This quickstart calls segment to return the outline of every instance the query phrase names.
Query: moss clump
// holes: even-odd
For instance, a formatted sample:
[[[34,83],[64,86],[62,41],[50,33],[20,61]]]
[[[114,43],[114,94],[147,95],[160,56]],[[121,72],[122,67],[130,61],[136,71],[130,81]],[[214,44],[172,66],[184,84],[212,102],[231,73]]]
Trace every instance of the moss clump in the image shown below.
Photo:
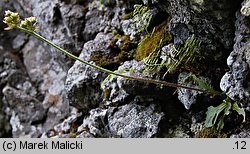
[[[96,64],[97,65],[111,70],[115,70],[120,66],[122,62],[132,59],[132,57],[129,51],[131,47],[130,46],[130,40],[129,36],[124,35],[116,34],[113,38],[109,43],[108,47],[109,51],[109,53],[102,51],[97,51],[93,53],[92,54],[90,60],[95,62]]]
[[[79,135],[81,134],[78,132],[73,132],[75,133],[70,133],[68,136],[68,138],[75,138]]]
[[[102,51],[98,51],[94,52],[91,56],[90,60],[95,62],[96,65],[106,68],[106,69],[115,70],[115,68],[116,68],[120,65],[120,61],[118,59],[112,58],[112,56],[106,54]]]
[[[103,93],[103,99],[105,100],[109,100],[110,94],[111,92],[110,88],[106,88]]]
[[[162,45],[170,43],[172,39],[172,34],[171,36],[170,32],[166,32],[165,27],[167,27],[168,23],[168,21],[164,21],[163,23],[158,26],[156,26],[151,34],[147,34],[142,40],[139,44],[136,51],[135,55],[135,59],[139,61],[149,56],[152,52],[156,51],[162,47]]]
[[[119,46],[118,46],[121,51],[127,51],[130,46],[130,40],[129,36],[125,35],[123,36],[121,36],[119,40],[120,40],[120,42]]]
[[[204,129],[200,131],[197,135],[198,138],[227,138],[227,134],[222,132],[218,132],[216,129],[212,128],[204,128]]]

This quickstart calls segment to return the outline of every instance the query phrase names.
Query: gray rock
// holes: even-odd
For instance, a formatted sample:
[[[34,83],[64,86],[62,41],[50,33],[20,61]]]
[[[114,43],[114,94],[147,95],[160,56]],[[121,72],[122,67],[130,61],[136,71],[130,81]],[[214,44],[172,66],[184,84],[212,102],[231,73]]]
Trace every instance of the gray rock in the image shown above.
[[[233,1],[224,0],[219,2],[211,1],[198,1],[194,0],[190,1],[182,0],[175,1],[171,0],[163,1],[164,0],[159,0],[158,3],[155,1],[143,1],[148,5],[155,5],[162,11],[168,12],[172,18],[170,24],[169,29],[172,33],[174,37],[174,44],[183,44],[189,36],[190,37],[193,33],[197,37],[203,41],[203,45],[205,46],[206,54],[209,58],[207,62],[211,64],[205,72],[214,72],[214,67],[218,67],[218,64],[211,62],[210,58],[220,63],[225,56],[229,52],[224,52],[232,49],[233,44],[234,18],[230,18],[228,21],[228,16],[234,16],[234,13],[237,9],[239,2]],[[224,74],[220,70],[216,75],[220,76]],[[207,75],[211,76],[214,73],[208,73]],[[223,67],[226,65],[219,65],[219,67]],[[191,106],[186,106],[187,109]],[[187,102],[183,100],[182,102]],[[216,66],[212,66],[216,64]],[[188,103],[192,104],[191,102]]]
[[[35,138],[39,137],[42,132],[42,126],[39,124],[35,125],[31,125],[27,123],[22,123],[19,118],[18,115],[17,116],[13,110],[12,115],[10,121],[10,122],[12,129],[12,137],[18,138],[17,137]]]
[[[44,113],[43,108],[41,102],[35,98],[31,97],[21,90],[17,90],[11,87],[7,86],[2,91],[4,95],[6,101],[8,102],[9,106],[14,108],[20,104],[20,107],[17,107],[17,112],[21,112],[21,114],[29,113],[29,117],[32,121],[36,121],[42,119],[44,115]],[[39,111],[35,115],[36,109],[41,108],[41,111]],[[27,117],[23,116],[20,118],[23,120]],[[28,106],[29,104],[32,108],[29,109]],[[31,104],[28,103],[30,102]]]
[[[89,130],[89,133],[96,137],[111,137],[111,135],[107,126],[107,113],[108,109],[107,109],[95,108],[97,109],[92,109],[89,113],[91,114],[83,120],[83,124],[78,128],[78,132],[80,132],[86,130],[86,129]]]
[[[125,35],[126,35],[130,36],[130,40],[134,41],[138,43],[139,43],[139,39],[140,41],[143,35],[144,36],[147,32],[148,29],[145,28],[149,28],[149,26],[152,22],[154,20],[157,18],[159,18],[159,16],[157,16],[159,12],[157,9],[149,9],[147,12],[142,15],[136,15],[131,19],[123,20],[121,21],[122,29]]]
[[[11,126],[9,122],[9,117],[4,114],[5,111],[4,111],[6,108],[6,104],[3,104],[2,99],[0,99],[0,138],[6,137],[10,137],[11,135]]]
[[[150,5],[159,3],[158,2],[158,0],[142,0],[145,5]]]
[[[67,3],[61,2],[57,0],[56,1],[44,0],[32,0],[28,2],[23,0],[17,2],[14,6],[17,10],[26,10],[23,12],[19,12],[21,15],[25,13],[24,18],[31,15],[36,17],[38,21],[39,29],[39,33],[43,36],[50,40],[54,43],[64,48],[64,49],[72,51],[74,54],[79,53],[81,49],[84,42],[82,41],[81,32],[84,26],[84,20],[85,14],[80,5],[75,1],[70,2],[72,3]],[[55,48],[50,48],[51,56],[59,61],[64,63],[65,59],[65,55],[61,54]],[[63,66],[67,69],[67,65]],[[70,60],[68,63],[69,64]]]
[[[34,124],[38,123],[44,119],[46,115],[46,111],[43,107],[41,102],[35,98],[28,95],[24,92],[21,90],[17,90],[11,87],[6,86],[3,90],[4,98],[4,102],[5,100],[9,107],[10,107],[12,114],[11,118],[10,123],[12,126],[12,131],[13,137],[20,137],[26,135],[30,135],[30,137],[38,137],[39,133],[42,133],[35,130],[40,128]]]
[[[197,103],[197,99],[199,96],[200,98],[203,93],[204,95],[204,93],[192,90],[179,88],[177,91],[178,95],[178,98],[182,104],[183,104],[186,109],[190,109],[191,105]],[[179,84],[183,84],[189,87],[197,88],[201,88],[202,87],[197,87],[197,86],[192,84],[191,82],[187,83],[183,83],[183,79],[184,80],[188,77],[189,73],[185,72],[181,73],[180,73],[178,78],[178,82]],[[198,77],[202,80],[209,85],[210,83],[211,82],[207,79],[203,77]]]
[[[116,4],[116,0],[103,0],[102,3],[103,4],[107,6],[111,6],[115,4]]]
[[[54,125],[54,130],[57,132],[69,132],[71,128],[71,126],[77,119],[79,117],[83,114],[79,113],[77,109],[72,107],[69,115],[62,123],[58,124],[55,127]]]
[[[69,115],[61,123],[57,124],[51,129],[45,132],[40,136],[43,138],[63,138],[76,137],[76,134],[74,137],[73,134],[74,133],[78,134],[76,133],[78,132],[72,132],[76,130],[74,127],[74,125],[79,117],[82,116],[82,113],[77,110],[76,108],[72,107],[70,107]]]
[[[231,135],[230,138],[249,138],[250,136],[250,130],[249,129],[247,130],[241,131],[240,133]]]
[[[249,42],[250,27],[248,23],[249,22],[249,18],[240,14],[240,12],[236,13],[237,18],[236,25],[235,40],[236,42],[234,46],[234,49],[230,54],[227,60],[227,63],[230,69],[230,71],[228,72],[222,77],[220,85],[221,89],[229,96],[234,100],[243,103],[243,104],[246,108],[250,99],[250,85],[249,80],[250,68],[249,70],[250,62],[250,40]]]
[[[23,90],[27,97],[27,95],[36,93],[36,91],[33,86],[31,86],[26,75],[24,67],[21,62],[19,58],[7,50],[6,49],[4,50],[5,45],[0,51],[1,56],[0,57],[0,109],[1,113],[0,114],[0,120],[1,126],[0,136],[5,137],[13,136],[13,134],[11,134],[11,129],[9,120],[11,116],[13,110],[9,108],[10,104],[14,104],[12,107],[15,107],[15,103],[16,105],[20,101],[18,97],[23,97],[18,92],[19,96],[15,96],[17,91],[19,92],[23,92]],[[26,106],[24,110],[26,109],[29,110],[29,106]],[[33,110],[32,108],[30,105],[30,109]],[[32,96],[28,96],[30,97],[34,97],[34,95]],[[23,105],[21,103],[19,107]],[[18,110],[18,107],[14,108]],[[5,86],[8,85],[10,86]]]
[[[11,127],[9,123],[8,124],[8,119],[5,118],[4,115],[0,114],[0,128],[1,132],[0,130],[0,136],[1,138],[8,137],[10,136],[8,132],[11,130]]]
[[[142,97],[146,96],[149,99],[157,98],[161,98],[165,99],[171,97],[171,92],[172,88],[170,87],[150,83],[141,81],[128,79],[123,77],[112,75],[105,80],[104,81],[101,86],[104,92],[108,90],[110,91],[109,95],[106,95],[107,105],[116,106],[120,104],[124,103],[128,101],[129,97],[142,96]],[[132,61],[127,61],[122,64],[118,69],[117,72],[121,73],[125,75],[131,76],[148,79],[153,79],[155,75],[157,79],[157,74],[153,72],[149,72],[147,71],[143,61],[139,62],[135,60],[130,60]]]
[[[43,124],[44,131],[51,129],[54,125],[58,124],[61,120],[65,118],[69,112],[69,105],[64,89],[64,84],[66,77],[66,71],[62,67],[60,63],[58,62],[47,52],[50,48],[42,44],[38,40],[34,39],[30,39],[25,45],[22,50],[22,52],[24,57],[23,61],[27,72],[32,82],[37,85],[37,94],[43,95],[42,103],[44,108],[48,110],[46,114],[46,119]]]
[[[101,32],[108,33],[113,31],[111,30],[120,30],[121,28],[121,24],[120,24],[122,16],[120,15],[123,14],[123,9],[120,8],[119,5],[116,6],[112,8],[108,8],[101,4],[99,0],[95,0],[91,3],[89,3],[88,7],[89,11],[86,13],[86,17],[85,18],[86,22],[84,30],[82,33],[82,35],[85,41],[88,41],[94,39],[97,33]]]
[[[116,104],[116,105],[125,101],[127,97],[131,94],[135,94],[136,92],[136,88],[134,87],[137,87],[137,90],[142,89],[144,88],[140,87],[144,84],[136,81],[131,81],[125,78],[119,76],[111,75],[102,83],[101,87],[104,92],[108,89],[110,92],[109,96],[108,96],[107,100],[110,101],[109,104]],[[140,76],[142,72],[145,68],[143,61],[139,62],[133,60],[131,61],[127,61],[122,65],[118,68],[117,72],[119,72],[125,75],[127,75]]]
[[[4,107],[3,110],[8,113],[9,118],[12,117],[12,126],[14,126],[16,121],[20,120],[20,130],[17,126],[16,132],[13,132],[13,136],[17,137],[26,136],[38,137],[42,132],[50,129],[68,114],[69,105],[64,92],[64,83],[66,76],[66,72],[65,68],[60,61],[56,61],[49,53],[50,47],[44,45],[39,41],[33,37],[27,37],[23,33],[16,36],[15,39],[10,39],[9,35],[6,34],[6,39],[13,40],[13,43],[9,43],[11,47],[17,50],[21,50],[20,52],[12,53],[8,51],[1,51],[1,60],[0,73],[1,79],[0,84],[3,88],[7,83],[12,88],[16,96],[10,97],[5,96],[8,90],[4,89],[4,100],[9,107]],[[26,96],[32,98],[36,98],[40,105],[39,107],[47,112],[42,114],[36,115],[35,113],[31,113],[34,109],[30,106],[30,112],[27,107],[27,112],[22,111],[26,110],[19,107],[14,108],[8,103],[18,101],[19,97],[27,98]],[[0,40],[3,45],[3,49],[9,48],[9,45],[5,46],[4,40]],[[32,99],[28,99],[24,104],[33,104]],[[38,120],[29,120],[32,116],[37,116]],[[19,8],[18,4],[24,1],[20,1],[13,6]],[[27,6],[24,10],[31,13]],[[23,123],[22,119],[27,119],[27,122]],[[40,22],[39,25],[45,24],[44,22]],[[29,3],[25,3],[22,7],[24,7]],[[19,11],[22,14],[26,14],[22,11]],[[50,27],[47,24],[46,27]],[[23,57],[19,56],[23,54]],[[22,112],[18,110],[19,108]]]
[[[32,37],[25,38],[24,33],[15,32],[11,33],[0,31],[0,54],[0,136],[9,135],[11,124],[13,137],[41,137],[50,137],[54,138],[65,137],[155,137],[163,136],[166,131],[165,137],[190,137],[190,120],[192,116],[184,117],[185,121],[180,121],[184,108],[173,94],[174,89],[167,87],[127,79],[115,76],[108,78],[100,88],[101,83],[107,74],[77,62],[71,67],[74,61],[68,59],[55,49],[45,45]],[[0,1],[0,10],[10,9],[19,12],[22,17],[34,16],[38,18],[40,29],[38,33],[53,41],[53,42],[77,55],[81,52],[79,57],[90,62],[91,55],[97,52],[112,56],[111,51],[108,46],[113,37],[111,33],[114,29],[121,34],[129,35],[133,44],[137,44],[145,33],[145,29],[140,33],[135,33],[147,23],[149,18],[153,14],[153,20],[161,16],[160,11],[167,13],[172,17],[169,28],[174,37],[174,44],[183,44],[187,38],[194,34],[199,39],[203,41],[202,45],[206,49],[205,56],[211,58],[206,61],[210,64],[204,76],[221,76],[224,72],[215,73],[214,68],[219,67],[219,70],[225,70],[226,66],[222,64],[233,47],[234,18],[234,12],[238,9],[234,51],[228,57],[227,62],[230,69],[221,80],[221,89],[236,101],[242,102],[245,108],[249,111],[249,73],[250,60],[249,47],[249,0],[245,0],[240,8],[241,1],[227,0],[153,0],[133,1],[105,0],[103,5],[97,0],[87,0],[83,1],[75,0],[56,0],[52,1],[46,0],[21,0],[17,1]],[[129,75],[147,78],[159,78],[157,73],[146,73],[144,63],[132,60],[123,63],[116,71]],[[143,3],[152,10],[143,15],[144,21],[140,21],[140,17],[122,21],[122,16],[132,10],[133,3]],[[205,99],[204,95],[187,90],[179,89],[178,94],[179,99],[187,109],[196,102],[198,97]],[[172,43],[162,49],[167,55],[160,57],[167,61],[174,57],[171,51]],[[167,120],[163,121],[165,132],[159,131],[164,114],[160,112],[165,111]],[[193,134],[200,130],[200,125],[191,127]],[[248,136],[248,130],[243,130],[239,136]],[[84,118],[83,123],[76,132],[79,121]],[[195,123],[203,121],[204,116],[197,118]],[[186,76],[182,73],[179,77],[179,83]],[[175,82],[177,79],[169,77],[166,81]],[[170,122],[173,116],[178,122]],[[0,28],[6,27],[1,21]],[[77,110],[83,111],[81,115]],[[74,105],[77,109],[69,106]],[[192,110],[187,112],[193,114]],[[1,19],[4,14],[0,14]],[[103,99],[104,94],[107,98]],[[84,114],[90,112],[90,115]]]
[[[137,105],[132,103],[133,104],[129,104],[116,108],[112,107],[107,109],[102,109],[98,108],[90,111],[90,116],[84,120],[82,125],[77,129],[80,130],[83,128],[88,128],[91,134],[92,134],[96,137],[112,137],[135,138],[145,138],[156,137],[159,132],[159,126],[164,114],[157,109],[156,105],[152,104],[148,106]]]
[[[169,129],[169,134],[165,136],[168,138],[190,138],[190,136],[185,129],[186,128],[181,125],[177,125],[179,126],[175,126],[177,127],[173,129]]]
[[[33,37],[29,37],[28,43],[18,35],[11,46],[17,50],[22,49],[23,61],[19,61],[17,65],[24,69],[19,70],[4,68],[6,70],[2,74],[6,82],[11,82],[10,86],[25,91],[26,94],[38,98],[43,108],[47,111],[44,120],[36,122],[41,125],[41,129],[35,135],[41,134],[41,131],[46,131],[52,128],[69,114],[69,104],[64,91],[64,84],[66,77],[66,73],[69,67],[70,60],[65,61],[65,56],[55,49],[45,45]],[[83,10],[76,0],[70,2],[70,3],[58,1],[40,0],[33,0],[29,1],[22,0],[13,2],[13,6],[22,17],[35,16],[38,20],[38,24],[39,28],[38,33],[65,49],[75,51],[72,53],[78,53],[82,48],[83,43],[81,35],[84,25],[85,12]],[[35,129],[27,124],[27,130],[25,127],[25,134],[19,133],[21,135],[28,135],[35,136],[30,134]],[[14,119],[21,119],[19,114],[15,112],[13,118]],[[29,114],[24,114],[22,117],[29,116]],[[10,109],[9,113],[12,113],[12,109]],[[18,133],[15,134],[16,137],[18,137]],[[31,82],[32,86],[29,86]],[[20,64],[24,63],[24,65]]]
[[[148,138],[155,137],[158,135],[159,131],[159,125],[162,119],[164,114],[158,111],[156,105],[152,104],[146,107],[135,104],[128,104],[118,108],[117,111],[113,110],[112,114],[109,114],[108,119],[109,123],[108,125],[112,135],[114,136],[128,138]]]
[[[241,14],[245,16],[249,16],[250,14],[250,1],[249,0],[245,0],[242,4],[242,6],[240,10]]]
[[[160,59],[163,60],[165,65],[167,66],[173,63],[173,60],[177,60],[174,53],[174,47],[173,43],[171,43],[167,45],[163,47],[162,46],[161,56],[160,54]],[[176,69],[175,71],[176,68],[171,68],[173,69],[169,70],[169,73],[172,74],[176,73]]]
[[[123,20],[121,21],[122,27],[122,31],[123,29],[124,34],[130,36],[130,39],[133,40],[135,39],[135,37],[137,29],[135,29],[135,27],[133,25],[134,21],[131,19],[127,19],[129,20]]]
[[[76,138],[94,138],[94,136],[87,131],[83,131],[83,132],[76,136]]]
[[[12,45],[13,49],[20,50],[24,45],[27,41],[28,38],[27,35],[26,35],[24,33],[17,35],[14,39]]]
[[[105,73],[101,72],[101,71],[88,66],[78,61],[76,61],[74,65],[69,69],[67,77],[65,84],[65,89],[67,93],[67,96],[70,101],[71,104],[80,110],[86,113],[93,107],[98,106],[98,105],[102,99],[101,96],[102,92],[100,88],[100,85],[102,81],[105,76]],[[112,36],[110,33],[106,35],[102,33],[99,33],[94,40],[85,43],[83,50],[79,57],[80,58],[86,61],[90,61],[91,54],[95,52],[100,51],[106,52],[108,51],[107,46],[108,42],[111,40]]]
[[[172,33],[174,37],[174,44],[183,44],[187,38],[193,34],[197,37],[202,40],[205,47],[206,52],[207,56],[213,57],[213,59],[217,61],[222,59],[224,54],[222,48],[226,52],[232,49],[233,45],[234,19],[235,21],[234,14],[238,7],[241,1],[229,0],[224,0],[220,1],[214,0],[207,1],[193,0],[158,0],[158,4],[154,4],[161,10],[169,13],[172,18],[170,24],[169,28]],[[233,18],[228,19],[229,16]]]
[[[26,78],[25,68],[21,61],[19,57],[13,54],[7,50],[8,51],[4,51],[0,50],[0,55],[1,53],[0,60],[1,64],[0,65],[0,84],[2,87],[3,88],[7,83],[11,86],[17,88],[16,86],[19,84],[21,84],[28,80],[27,76]]]

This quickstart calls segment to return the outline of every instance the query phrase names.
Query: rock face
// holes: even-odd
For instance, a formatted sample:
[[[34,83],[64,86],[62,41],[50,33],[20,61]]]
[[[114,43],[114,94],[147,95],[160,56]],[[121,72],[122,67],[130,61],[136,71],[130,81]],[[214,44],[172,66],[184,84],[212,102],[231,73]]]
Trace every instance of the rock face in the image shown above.
[[[210,78],[214,78],[213,73],[220,77],[223,76],[224,70],[226,68],[225,61],[228,55],[228,53],[232,51],[233,45],[234,31],[235,11],[239,8],[241,1],[229,0],[220,0],[222,1],[214,0],[167,0],[149,1],[145,0],[144,2],[146,2],[150,5],[158,7],[162,11],[167,12],[172,18],[170,22],[169,29],[173,35],[174,39],[174,44],[184,44],[187,39],[194,34],[196,38],[202,41],[202,45],[205,51],[204,56],[208,59],[205,62],[206,67],[203,71],[204,76],[210,76]],[[219,78],[215,82],[219,83]]]
[[[240,132],[240,133],[236,135],[232,135],[231,138],[249,138],[250,136],[250,132],[249,134],[250,130],[246,130],[242,132]]]
[[[231,122],[241,118],[230,119],[230,116],[225,122],[226,130],[231,133],[227,137],[249,137],[250,87],[250,49],[249,0],[158,0],[127,1],[121,0],[84,0],[52,0],[15,0],[11,1],[0,1],[0,10],[10,10],[19,12],[22,18],[33,16],[37,17],[39,29],[38,33],[87,62],[127,75],[143,78],[161,80],[181,84],[190,72],[194,73],[219,91],[219,88],[246,110],[247,122],[240,127],[236,125],[231,127]],[[207,107],[221,103],[221,98],[212,98],[207,94],[185,89],[175,88],[133,80],[129,80],[115,75],[108,74],[67,57],[55,49],[35,38],[17,30],[0,32],[0,137],[28,137],[61,138],[75,137],[80,138],[109,137],[126,138],[181,137],[196,137],[204,128],[204,124]],[[192,34],[202,42],[201,47],[205,49],[203,67],[196,66],[200,70],[180,68],[175,68],[163,80],[162,76],[171,62],[179,59],[174,52],[176,45],[183,45]],[[166,43],[157,45],[155,50],[159,50],[159,60],[166,60],[166,66],[157,68],[157,70],[149,71],[144,60],[136,61],[137,48],[144,37],[150,37],[150,33],[155,34],[159,25],[163,31],[169,34],[170,40]],[[132,15],[136,4],[143,4],[148,10],[140,15],[140,5],[136,6],[139,12],[136,16]],[[2,21],[4,12],[0,12],[0,20]],[[196,87],[191,81],[187,86]],[[0,22],[0,28],[7,26]]]
[[[119,103],[123,103],[127,100],[130,95],[139,95],[145,93],[147,89],[149,92],[150,86],[150,84],[144,84],[144,83],[133,80],[129,80],[124,78],[113,75],[109,77],[103,82],[102,87],[103,91],[110,92],[105,95],[105,98],[108,104],[117,106]],[[127,75],[140,76],[143,71],[144,69],[145,71],[145,66],[143,62],[138,62],[134,60],[130,61],[128,61],[119,67],[117,71],[119,72],[123,72],[123,74]],[[146,73],[143,77],[147,77]]]
[[[233,45],[233,39],[234,25],[233,25],[235,18],[228,18],[229,16],[233,17],[235,12],[238,8],[240,4],[240,1],[228,0],[216,1],[218,0],[202,0],[204,1],[196,0],[161,0],[157,3],[155,2],[161,10],[168,12],[172,18],[170,28],[171,32],[175,35],[174,40],[175,44],[178,43],[183,43],[191,34],[195,34],[199,37],[203,37],[202,39],[206,42],[209,48],[208,50],[216,50],[220,47],[230,51]],[[215,37],[218,39],[211,39]],[[222,46],[217,44],[222,44]],[[217,42],[214,41],[217,40]]]
[[[222,90],[225,92],[232,98],[236,101],[243,103],[245,107],[249,106],[250,96],[250,67],[249,69],[250,63],[250,42],[248,39],[250,32],[249,18],[247,16],[243,15],[239,12],[237,12],[236,16],[237,18],[235,26],[236,26],[235,39],[236,42],[234,46],[234,50],[230,53],[230,55],[227,59],[227,63],[230,69],[230,71],[225,74],[221,80],[221,84],[220,85]]]
[[[184,105],[186,109],[190,109],[191,105],[196,103],[199,97],[205,97],[205,94],[201,92],[189,90],[190,89],[178,89],[177,94],[178,92],[178,98],[183,105]],[[196,86],[189,82],[190,83],[183,83],[185,79],[186,78],[187,78],[189,74],[186,72],[182,72],[184,73],[180,73],[178,79],[178,83],[182,84],[182,83],[190,87],[191,87],[200,88]],[[204,81],[209,85],[209,83],[206,78],[202,77],[199,78]]]
[[[100,1],[94,1],[90,3],[88,9],[90,10],[86,13],[85,20],[86,20],[85,27],[82,33],[85,42],[86,41],[91,40],[95,38],[96,34],[97,34],[100,32],[106,32],[104,33],[112,32],[112,30],[119,29],[121,29],[121,25],[120,24],[121,20],[121,16],[118,14],[121,14],[123,11],[119,6],[119,4],[117,4],[118,7],[115,7],[111,10],[102,5]],[[111,2],[110,5],[112,5]]]
[[[35,98],[29,95],[21,90],[17,90],[11,87],[6,86],[3,90],[3,93],[8,104],[11,110],[12,114],[10,121],[12,128],[13,137],[16,137],[25,136],[27,131],[28,133],[31,129],[35,131],[31,133],[29,133],[30,137],[35,137],[41,133],[34,129],[41,129],[41,127],[39,128],[39,126],[37,127],[34,126],[35,123],[38,123],[44,119],[46,111],[43,107],[41,102]]]
[[[147,107],[142,106],[134,104],[128,104],[130,105],[121,106],[118,110],[118,111],[111,113],[112,116],[109,115],[108,118],[109,123],[108,125],[113,136],[118,136],[128,138],[146,138],[155,137],[158,135],[159,131],[159,126],[162,119],[163,121],[163,114],[158,111],[157,112],[156,106],[152,104]]]
[[[100,84],[104,78],[104,73],[94,68],[92,68],[83,64],[79,62],[76,62],[70,69],[68,73],[65,85],[67,87],[65,87],[67,94],[69,100],[71,101],[72,105],[76,107],[86,113],[87,112],[92,108],[97,106],[101,101],[101,95]],[[99,33],[94,40],[89,41],[85,43],[83,50],[79,57],[80,58],[86,61],[90,61],[91,54],[95,52],[101,51],[106,52],[108,43],[111,39],[112,35],[110,34],[106,35],[102,33]]]
[[[157,110],[156,106],[152,104],[148,106],[143,106],[135,104],[129,104],[116,108],[113,107],[105,110],[101,109],[95,109],[90,111],[90,116],[83,121],[83,125],[81,127],[85,128],[86,126],[90,131],[90,133],[97,137],[116,137],[135,138],[156,137],[159,132],[159,124],[163,118],[163,113],[161,113]]]
[[[242,6],[240,10],[241,14],[245,16],[249,16],[250,14],[250,1],[249,0],[245,0],[242,4]]]
[[[83,44],[81,36],[81,32],[83,31],[85,14],[81,5],[78,4],[77,0],[71,1],[69,4],[65,1],[55,0],[57,1],[43,0],[33,0],[28,2],[26,1],[22,1],[18,2],[20,7],[22,7],[27,13],[37,17],[41,31],[41,35],[46,36],[47,39],[52,40],[56,44],[64,48],[64,49],[72,51],[74,54],[80,52]],[[52,57],[61,60],[64,58],[64,55],[58,53],[57,49],[50,48],[50,50]]]
[[[17,33],[17,36],[7,35],[6,40],[11,41],[8,47],[4,45],[5,40],[1,40],[1,46],[3,42],[4,48],[1,55],[1,70],[2,75],[1,80],[1,88],[5,111],[7,116],[6,119],[10,119],[10,123],[12,127],[12,137],[19,137],[25,136],[32,137],[38,137],[45,131],[50,129],[69,114],[69,104],[64,91],[64,84],[68,67],[70,65],[64,65],[65,61],[58,52],[52,51],[50,47],[43,44],[39,41],[22,33],[21,34]],[[72,49],[76,50],[78,48],[77,39],[73,37],[78,35],[80,26],[78,27],[73,26],[73,24],[79,24],[74,18],[74,21],[70,21],[72,16],[75,16],[76,13],[70,14],[71,7],[80,7],[75,3],[70,6],[63,7],[66,3],[59,3],[64,5],[60,7],[66,15],[64,17],[65,26],[61,22],[56,23],[57,18],[59,18],[60,14],[54,4],[60,2],[42,1],[19,1],[9,5],[15,8],[9,8],[5,5],[0,5],[8,8],[1,8],[5,10],[9,9],[11,10],[16,9],[23,16],[30,14],[38,17],[40,28],[45,30],[40,30],[41,34],[58,44],[68,49]],[[1,35],[5,34],[7,32],[3,32]],[[67,33],[67,29],[71,31]],[[84,20],[78,19],[82,22]]]

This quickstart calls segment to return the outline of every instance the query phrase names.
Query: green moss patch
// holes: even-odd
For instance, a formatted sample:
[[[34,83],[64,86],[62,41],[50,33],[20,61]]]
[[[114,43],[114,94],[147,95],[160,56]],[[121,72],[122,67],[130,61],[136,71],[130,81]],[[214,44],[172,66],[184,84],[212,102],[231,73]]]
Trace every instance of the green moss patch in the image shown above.
[[[135,59],[139,61],[149,56],[152,52],[156,51],[162,47],[162,45],[164,45],[170,43],[172,39],[172,34],[171,36],[170,32],[166,32],[165,28],[168,26],[168,19],[158,26],[156,26],[151,34],[147,34],[142,40],[139,44],[136,51],[135,55]]]
[[[219,133],[216,129],[212,128],[205,128],[199,132],[197,137],[200,138],[227,138],[227,134],[226,134],[222,132]]]
[[[108,49],[106,50],[109,50],[107,54],[107,51],[96,51],[93,53],[92,54],[90,60],[95,62],[96,65],[106,68],[106,69],[115,70],[125,61],[132,59],[131,53],[129,52],[130,50],[130,40],[129,36],[116,34],[113,39],[109,42]]]

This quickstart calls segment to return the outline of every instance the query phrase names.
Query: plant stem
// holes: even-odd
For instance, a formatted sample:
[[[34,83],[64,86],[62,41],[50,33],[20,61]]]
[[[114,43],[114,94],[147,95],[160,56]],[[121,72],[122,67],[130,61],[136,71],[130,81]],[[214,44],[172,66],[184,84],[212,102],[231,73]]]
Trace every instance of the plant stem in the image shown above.
[[[172,83],[164,81],[157,80],[146,78],[137,77],[133,76],[126,75],[115,72],[109,70],[96,65],[90,63],[81,59],[67,51],[53,43],[35,32],[21,27],[19,26],[15,27],[17,28],[29,34],[30,34],[43,41],[54,47],[68,56],[83,63],[84,64],[92,67],[104,72],[125,78],[132,80],[142,81],[145,82],[150,83],[159,84],[171,87],[187,89],[192,90],[203,92],[207,93],[207,91],[202,89],[190,87],[180,84]]]

